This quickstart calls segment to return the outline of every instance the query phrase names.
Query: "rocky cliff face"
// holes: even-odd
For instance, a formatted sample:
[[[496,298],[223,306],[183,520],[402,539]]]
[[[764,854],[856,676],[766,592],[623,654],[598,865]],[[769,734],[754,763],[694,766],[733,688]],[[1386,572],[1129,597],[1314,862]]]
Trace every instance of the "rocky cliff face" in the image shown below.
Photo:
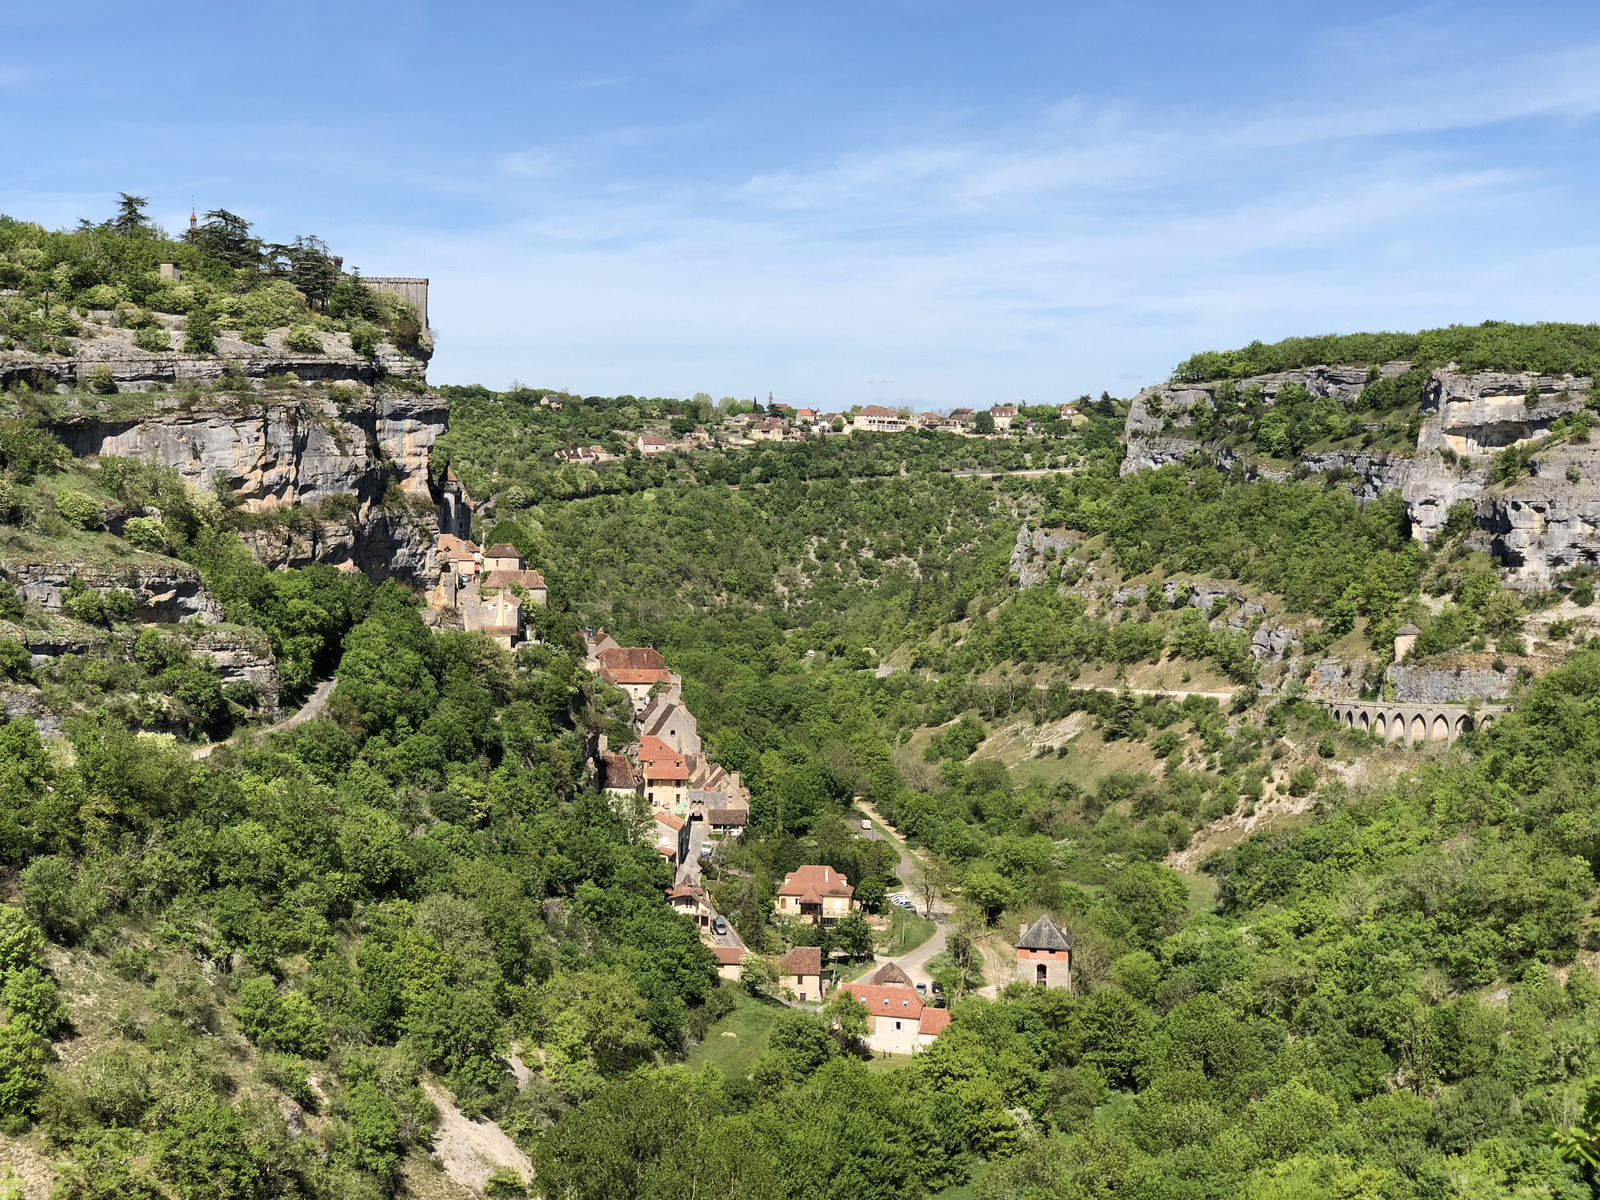
[[[1450,366],[1433,372],[1422,402],[1421,425],[1414,453],[1400,454],[1338,449],[1306,453],[1299,462],[1308,471],[1338,475],[1363,502],[1398,488],[1402,493],[1415,537],[1430,541],[1444,526],[1453,505],[1470,503],[1478,530],[1477,541],[1508,565],[1507,585],[1531,590],[1551,587],[1566,569],[1600,563],[1600,446],[1583,435],[1551,435],[1555,422],[1584,408],[1594,386],[1589,377],[1460,371]],[[1284,474],[1253,463],[1251,446],[1199,441],[1190,412],[1199,402],[1213,403],[1220,383],[1157,386],[1144,389],[1133,400],[1126,426],[1128,450],[1122,473],[1179,461],[1197,452],[1226,470],[1243,461],[1261,475],[1280,478]],[[1287,383],[1301,383],[1312,395],[1349,403],[1369,381],[1368,366],[1311,368],[1237,381],[1239,392],[1256,386],[1269,404]],[[1489,483],[1493,456],[1511,446],[1527,447],[1533,457],[1526,474],[1511,482]],[[1379,375],[1396,376],[1411,368],[1408,361],[1381,364]]]
[[[215,356],[140,350],[130,331],[114,328],[108,314],[92,314],[70,356],[0,353],[0,389],[25,383],[32,392],[71,392],[50,405],[52,430],[76,456],[152,458],[174,468],[201,492],[225,491],[244,513],[263,517],[240,531],[264,565],[283,567],[322,561],[416,584],[430,583],[435,573],[432,546],[439,531],[465,535],[471,516],[457,485],[429,478],[429,452],[449,419],[447,403],[425,389],[425,362],[384,342],[369,359],[352,351],[347,334],[321,334],[322,353],[288,352],[278,330],[258,346],[222,332]],[[91,397],[79,385],[91,379],[110,394]]]
[[[198,570],[185,564],[142,554],[126,566],[106,567],[77,563],[23,561],[10,554],[0,553],[0,576],[9,580],[24,600],[36,602],[47,613],[61,613],[70,578],[76,576],[86,587],[103,593],[114,590],[127,590],[134,600],[134,621],[141,623],[179,624],[193,621],[206,624],[222,620],[222,606],[204,589]]]

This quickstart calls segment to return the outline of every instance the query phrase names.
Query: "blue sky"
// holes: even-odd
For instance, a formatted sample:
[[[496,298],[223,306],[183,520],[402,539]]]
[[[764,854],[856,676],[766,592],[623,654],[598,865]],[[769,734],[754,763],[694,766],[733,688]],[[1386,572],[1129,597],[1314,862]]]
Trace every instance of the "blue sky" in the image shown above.
[[[933,407],[1135,391],[1193,351],[1291,335],[1483,320],[1600,320],[1600,5],[1558,4],[828,3],[381,3],[180,4],[0,3],[0,211],[58,226],[108,213],[119,189],[149,196],[161,221],[179,229],[194,201],[243,213],[272,241],[315,232],[366,273],[430,276],[436,382],[528,383],[594,393],[757,395],[825,405],[877,402]]]

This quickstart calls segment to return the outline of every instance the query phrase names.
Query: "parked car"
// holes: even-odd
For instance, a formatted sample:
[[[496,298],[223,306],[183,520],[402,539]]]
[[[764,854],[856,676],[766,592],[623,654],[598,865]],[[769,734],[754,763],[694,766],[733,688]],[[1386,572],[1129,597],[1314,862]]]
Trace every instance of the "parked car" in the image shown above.
[[[711,926],[713,932],[720,936],[725,936],[728,932],[728,925],[725,919],[720,916],[716,916],[712,921]]]
[[[913,911],[915,907],[914,903],[909,897],[902,893],[898,893],[889,897],[890,903],[895,906],[904,910]]]
[[[873,822],[869,819],[863,819],[861,822],[861,827],[863,831],[870,832],[873,830]]]
[[[920,995],[927,995],[927,984],[922,982],[918,982],[914,985],[916,992]]]

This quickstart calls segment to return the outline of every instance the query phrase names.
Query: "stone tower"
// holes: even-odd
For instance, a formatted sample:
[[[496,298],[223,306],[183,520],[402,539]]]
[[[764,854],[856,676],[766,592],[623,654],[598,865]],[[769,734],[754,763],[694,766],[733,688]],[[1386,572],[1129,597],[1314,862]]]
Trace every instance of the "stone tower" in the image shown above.
[[[1394,659],[1396,663],[1401,663],[1412,649],[1421,633],[1420,629],[1408,621],[1397,630],[1394,640]]]
[[[1021,928],[1017,945],[1017,981],[1048,987],[1072,988],[1071,976],[1073,937],[1060,929],[1048,914],[1043,914],[1032,925]]]

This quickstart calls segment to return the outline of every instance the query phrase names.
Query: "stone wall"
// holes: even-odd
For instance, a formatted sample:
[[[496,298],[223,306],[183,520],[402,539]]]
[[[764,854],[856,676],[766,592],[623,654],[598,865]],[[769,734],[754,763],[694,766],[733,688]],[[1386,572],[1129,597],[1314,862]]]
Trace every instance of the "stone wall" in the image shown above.
[[[429,278],[388,277],[363,277],[366,284],[373,289],[392,293],[409,303],[416,309],[420,317],[424,330],[429,329],[428,316],[428,298]]]

